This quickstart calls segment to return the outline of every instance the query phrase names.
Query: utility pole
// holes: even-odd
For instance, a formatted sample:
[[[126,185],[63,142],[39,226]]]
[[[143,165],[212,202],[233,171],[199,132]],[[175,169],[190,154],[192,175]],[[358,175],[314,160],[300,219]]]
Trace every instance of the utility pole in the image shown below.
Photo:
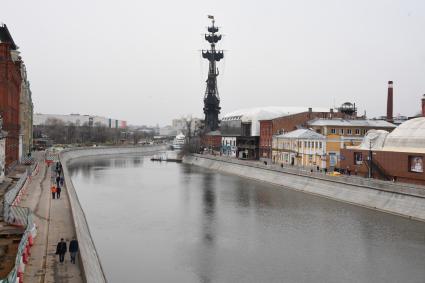
[[[369,140],[369,163],[368,178],[372,178],[372,155],[373,157],[372,150],[372,142],[373,141]]]

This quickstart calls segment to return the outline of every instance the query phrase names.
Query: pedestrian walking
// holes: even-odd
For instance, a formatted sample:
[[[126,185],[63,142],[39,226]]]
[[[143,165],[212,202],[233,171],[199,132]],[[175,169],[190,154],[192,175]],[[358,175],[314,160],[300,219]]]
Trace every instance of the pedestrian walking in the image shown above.
[[[53,185],[52,184],[51,191],[52,195],[52,199],[55,199],[56,191],[56,187]]]
[[[56,183],[59,188],[60,182],[61,177],[59,175],[58,174],[56,178]]]
[[[59,259],[62,264],[64,261],[65,254],[67,251],[67,247],[66,243],[62,237],[61,240],[57,245],[56,254],[59,255]]]
[[[60,199],[61,189],[61,187],[59,186],[57,186],[56,191],[56,198],[59,199]]]
[[[76,256],[79,248],[78,246],[78,242],[74,236],[70,243],[69,248],[70,255],[71,259],[71,263],[75,264]]]
[[[64,182],[64,177],[62,177],[64,176],[60,177],[60,185],[63,186]]]

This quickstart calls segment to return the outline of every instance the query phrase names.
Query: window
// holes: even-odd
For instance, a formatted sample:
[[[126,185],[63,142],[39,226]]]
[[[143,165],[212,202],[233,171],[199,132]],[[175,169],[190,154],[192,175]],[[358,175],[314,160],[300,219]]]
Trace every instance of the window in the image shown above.
[[[322,142],[319,142],[319,148],[322,149]]]
[[[308,148],[312,147],[311,146],[311,144],[309,140],[308,142]]]
[[[355,129],[355,133],[356,135],[360,135],[360,129]]]
[[[340,129],[340,131],[339,129],[340,135],[344,135],[344,129]]]
[[[307,146],[307,142],[305,140],[304,145],[305,149]]]
[[[421,156],[408,156],[409,160],[409,172],[419,173],[423,173],[424,172],[423,167],[423,157]]]
[[[336,134],[336,129],[334,128],[332,128],[331,131],[332,134]]]
[[[362,152],[354,152],[354,163],[355,165],[359,165],[363,164],[363,159]]]
[[[347,129],[347,135],[352,135],[352,129]]]

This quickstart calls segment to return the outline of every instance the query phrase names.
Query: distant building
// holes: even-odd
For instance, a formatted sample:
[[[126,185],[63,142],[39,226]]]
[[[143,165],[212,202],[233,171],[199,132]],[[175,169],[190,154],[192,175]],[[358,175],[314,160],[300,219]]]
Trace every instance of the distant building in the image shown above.
[[[403,123],[390,133],[383,131],[369,131],[358,146],[349,147],[340,150],[343,157],[341,161],[341,167],[347,168],[352,172],[361,176],[410,183],[425,185],[425,170],[424,166],[425,158],[425,96],[422,99],[422,117],[414,118]]]
[[[121,120],[92,115],[68,114],[45,114],[35,113],[33,120],[34,126],[42,126],[47,125],[52,122],[56,120],[68,125],[72,124],[76,126],[81,126],[85,125],[92,126],[103,126],[108,128],[123,129],[127,128],[127,121]]]
[[[322,118],[353,117],[349,115],[356,115],[356,112],[346,107],[351,103],[344,103],[347,113],[341,112],[336,112],[332,109],[323,108],[291,107],[286,107],[287,111],[278,116],[271,119],[262,119],[260,122],[260,140],[259,149],[260,159],[270,161],[272,157],[272,139],[273,135],[280,135],[301,128],[305,128],[307,122],[313,119]]]
[[[358,119],[346,119],[337,118],[333,119],[316,119],[306,122],[308,128],[326,137],[326,159],[327,167],[330,171],[336,168],[341,168],[340,162],[341,160],[341,149],[351,146],[359,145],[363,139],[364,135],[370,130],[382,130],[391,131],[397,127],[393,124],[382,120]]]
[[[273,136],[272,155],[272,159],[273,163],[300,166],[318,167],[321,169],[326,168],[326,159],[324,158],[326,155],[326,137],[309,129],[297,129],[297,130],[282,134]]]
[[[367,135],[362,143],[356,147],[348,147],[340,151],[344,157],[340,165],[348,168],[352,171],[361,176],[368,177],[370,173],[373,178],[425,185],[425,175],[424,171],[425,153],[425,118],[422,117],[409,120],[401,125],[391,133],[371,133]]]
[[[212,153],[220,153],[221,148],[221,144],[222,140],[221,132],[216,130],[217,131],[211,131],[206,134],[202,136],[202,145],[208,150]]]
[[[26,69],[25,64],[21,63],[21,76],[22,78],[20,96],[20,105],[19,118],[20,124],[19,157],[20,161],[24,155],[25,156],[30,153],[33,143],[33,109],[32,94],[30,88],[30,84],[27,77],[27,73]]]
[[[169,125],[162,127],[159,130],[159,135],[162,136],[169,136],[167,137],[176,136],[178,134],[177,130],[173,127]]]
[[[190,120],[190,130],[192,134],[199,129],[201,125],[203,122],[204,121],[198,118],[187,118],[189,119],[184,118],[180,118],[178,119],[173,119],[172,122],[172,126],[177,132],[181,132],[187,134],[187,130],[188,130],[187,126],[187,121]]]

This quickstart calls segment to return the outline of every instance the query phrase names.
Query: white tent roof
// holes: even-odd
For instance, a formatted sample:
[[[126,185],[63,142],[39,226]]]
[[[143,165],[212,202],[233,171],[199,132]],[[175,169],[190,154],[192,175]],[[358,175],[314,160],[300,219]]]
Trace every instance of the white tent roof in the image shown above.
[[[364,137],[362,142],[358,147],[359,149],[370,150],[368,149],[377,150],[381,150],[383,147],[385,140],[389,133],[388,131],[382,130],[369,130],[365,136]]]
[[[309,107],[289,107],[269,106],[267,107],[260,107],[244,109],[237,110],[226,114],[222,116],[222,121],[231,120],[240,120],[243,122],[252,122],[251,135],[254,136],[259,136],[260,126],[259,120],[267,120],[309,111]],[[311,109],[314,112],[328,112],[331,110],[328,108],[319,108],[315,107]]]
[[[414,118],[403,123],[391,133],[387,137],[384,144],[383,150],[388,151],[416,152],[425,153],[425,117]]]

